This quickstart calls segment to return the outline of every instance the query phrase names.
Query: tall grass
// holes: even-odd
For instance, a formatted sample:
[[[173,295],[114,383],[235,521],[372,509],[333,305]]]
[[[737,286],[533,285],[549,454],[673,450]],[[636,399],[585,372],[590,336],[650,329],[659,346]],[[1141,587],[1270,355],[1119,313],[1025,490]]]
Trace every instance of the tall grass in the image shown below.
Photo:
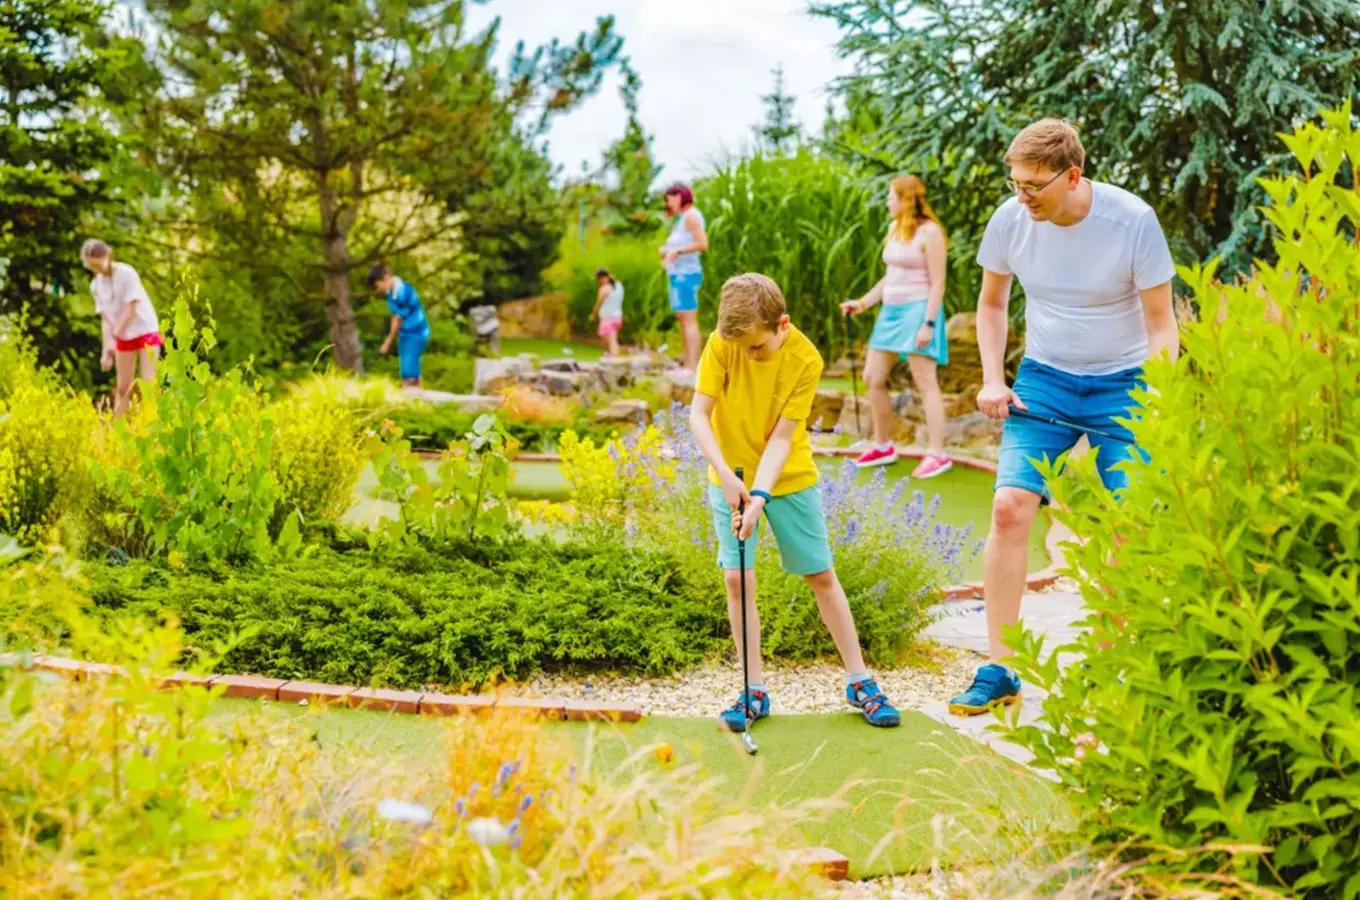
[[[620,338],[625,344],[655,339],[655,333],[670,323],[673,317],[669,307],[667,277],[661,266],[658,249],[663,242],[661,234],[651,237],[615,236],[596,228],[590,231],[583,246],[575,234],[570,232],[564,239],[561,256],[549,276],[550,283],[567,294],[568,312],[573,330],[593,334],[595,323],[587,322],[595,303],[598,289],[594,273],[600,268],[607,268],[625,288],[624,323]]]
[[[846,298],[859,297],[883,275],[881,252],[887,221],[883,185],[861,178],[845,164],[805,150],[791,157],[748,156],[718,169],[695,184],[697,204],[707,216],[710,249],[706,259],[701,314],[707,326],[715,317],[719,290],[725,278],[751,270],[770,276],[780,285],[788,302],[791,319],[825,352],[840,352],[846,336],[837,304]]]
[[[870,176],[846,163],[805,149],[790,157],[771,157],[758,153],[722,165],[695,183],[696,200],[707,221],[709,250],[703,257],[705,275],[700,304],[701,324],[706,331],[714,325],[720,287],[729,276],[755,270],[774,278],[786,295],[792,320],[830,357],[842,353],[847,333],[837,305],[844,299],[860,297],[883,276],[882,247],[888,224],[885,200],[888,178]],[[573,234],[567,237],[551,282],[568,293],[572,324],[583,330],[595,300],[594,270],[606,266],[624,283],[626,291],[624,341],[635,340],[671,323],[666,278],[657,261],[664,234],[641,238],[614,237],[595,230],[583,246]],[[952,252],[945,303],[948,314],[973,308],[976,289],[973,260]]]

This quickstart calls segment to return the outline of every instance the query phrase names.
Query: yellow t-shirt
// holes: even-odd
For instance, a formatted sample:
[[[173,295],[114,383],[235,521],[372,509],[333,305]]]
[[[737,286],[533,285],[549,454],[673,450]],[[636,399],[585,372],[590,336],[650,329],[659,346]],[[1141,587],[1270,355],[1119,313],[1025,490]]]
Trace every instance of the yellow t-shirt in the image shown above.
[[[731,468],[744,467],[746,486],[751,487],[762,455],[780,417],[800,423],[793,437],[790,455],[770,494],[781,497],[814,486],[821,478],[813,458],[807,426],[823,367],[822,358],[810,339],[792,326],[780,349],[769,360],[755,361],[748,353],[714,333],[707,342],[698,367],[696,390],[717,400],[710,419],[725,461]],[[716,472],[710,466],[710,480],[719,484]]]

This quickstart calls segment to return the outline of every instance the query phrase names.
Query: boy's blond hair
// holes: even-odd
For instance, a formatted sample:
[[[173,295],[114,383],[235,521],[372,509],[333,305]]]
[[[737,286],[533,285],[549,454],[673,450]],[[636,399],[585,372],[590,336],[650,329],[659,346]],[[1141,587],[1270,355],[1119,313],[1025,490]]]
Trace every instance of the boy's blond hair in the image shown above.
[[[1045,118],[1028,126],[1019,132],[1012,141],[1003,160],[1005,166],[1017,162],[1040,166],[1054,172],[1061,172],[1073,167],[1084,168],[1085,152],[1076,128],[1063,119]]]
[[[777,330],[787,310],[785,299],[779,287],[772,279],[758,273],[748,273],[730,277],[722,286],[717,326],[719,335],[727,339],[745,337],[763,328],[772,331]]]

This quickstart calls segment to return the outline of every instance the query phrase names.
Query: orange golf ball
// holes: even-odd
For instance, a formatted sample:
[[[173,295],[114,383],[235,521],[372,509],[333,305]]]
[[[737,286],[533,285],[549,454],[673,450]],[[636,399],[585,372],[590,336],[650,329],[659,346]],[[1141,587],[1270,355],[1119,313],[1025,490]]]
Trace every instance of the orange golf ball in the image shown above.
[[[657,759],[662,765],[670,763],[673,759],[673,748],[667,743],[663,743],[656,747],[655,754]]]

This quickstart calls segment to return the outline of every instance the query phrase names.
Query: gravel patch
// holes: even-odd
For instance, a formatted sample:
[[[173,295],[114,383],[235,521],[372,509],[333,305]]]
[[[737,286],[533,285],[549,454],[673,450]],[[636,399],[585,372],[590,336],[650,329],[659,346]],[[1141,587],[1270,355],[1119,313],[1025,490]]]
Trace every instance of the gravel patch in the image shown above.
[[[678,716],[714,716],[735,698],[740,691],[741,669],[734,661],[709,664],[675,675],[654,678],[611,676],[571,677],[544,674],[510,692],[565,699],[587,699],[611,702],[632,702],[641,704],[645,715]],[[935,652],[935,671],[920,667],[873,670],[878,682],[894,705],[901,709],[919,709],[962,692],[969,686],[980,658],[970,653],[942,648]],[[842,712],[849,709],[844,699],[844,670],[834,663],[794,664],[766,663],[764,680],[772,698],[773,712],[786,714]]]

